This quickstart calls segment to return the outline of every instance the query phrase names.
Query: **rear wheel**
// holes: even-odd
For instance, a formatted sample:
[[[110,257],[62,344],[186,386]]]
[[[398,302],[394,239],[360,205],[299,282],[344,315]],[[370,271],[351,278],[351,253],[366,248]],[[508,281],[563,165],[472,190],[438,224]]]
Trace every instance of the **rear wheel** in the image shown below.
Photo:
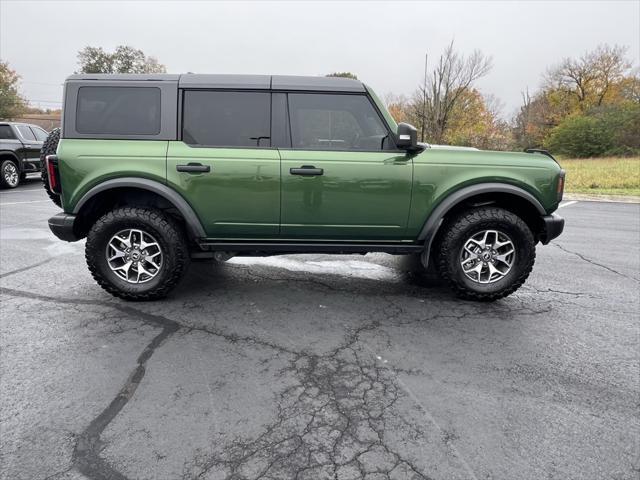
[[[56,153],[58,144],[60,139],[60,128],[54,128],[49,134],[45,140],[42,147],[40,156],[41,166],[41,178],[43,182],[43,186],[48,196],[57,206],[61,207],[61,200],[59,195],[52,191],[51,191],[48,179],[48,174],[46,168],[46,162],[45,160],[47,155],[52,155]]]
[[[517,290],[524,282],[532,270],[535,259],[535,240],[527,224],[515,214],[500,208],[485,207],[465,212],[444,225],[437,247],[437,264],[440,274],[453,288],[459,296],[473,300],[492,301],[506,296]]]
[[[19,185],[20,181],[20,174],[18,165],[12,160],[5,160],[0,163],[0,186],[4,188],[15,188]]]
[[[184,233],[176,221],[159,210],[135,207],[122,207],[107,213],[96,222],[88,233],[85,254],[89,269],[97,283],[112,295],[129,300],[151,300],[164,297],[175,287],[185,272],[189,264],[189,251]]]

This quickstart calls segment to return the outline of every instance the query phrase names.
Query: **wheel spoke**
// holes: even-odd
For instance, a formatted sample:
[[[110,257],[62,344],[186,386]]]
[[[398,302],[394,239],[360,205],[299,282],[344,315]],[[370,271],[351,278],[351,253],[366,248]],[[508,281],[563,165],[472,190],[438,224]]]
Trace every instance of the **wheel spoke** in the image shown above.
[[[118,258],[121,258],[125,256],[125,252],[117,247],[112,243],[108,246],[116,253],[107,259],[110,261],[112,261]]]
[[[489,275],[489,279],[490,281],[494,274],[498,273],[501,277],[502,276],[502,272],[495,267],[494,264],[490,263],[488,263]]]
[[[137,266],[139,274],[141,273],[147,275],[151,277],[155,275],[154,274],[146,269],[142,264],[142,262],[139,262]]]
[[[133,262],[132,261],[128,261],[122,265],[112,269],[117,272],[123,272],[128,278],[128,274],[130,269]]]
[[[468,274],[474,272],[478,274],[479,277],[483,266],[484,265],[480,262],[477,263],[477,264],[467,269],[464,269],[464,272]]]
[[[515,251],[512,249],[507,252],[503,254],[497,255],[495,258],[496,260],[501,262],[509,266],[511,263],[506,259]]]
[[[160,265],[152,261],[150,257],[148,257],[145,259],[146,263],[148,263],[153,266],[156,270],[159,270],[160,266]]]

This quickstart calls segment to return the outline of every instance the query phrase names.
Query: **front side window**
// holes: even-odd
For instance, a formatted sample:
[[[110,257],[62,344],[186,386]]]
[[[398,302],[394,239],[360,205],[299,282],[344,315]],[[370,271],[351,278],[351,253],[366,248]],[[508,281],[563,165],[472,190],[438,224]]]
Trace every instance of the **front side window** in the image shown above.
[[[38,127],[32,126],[31,129],[33,132],[35,136],[38,141],[43,141],[47,139],[48,133],[44,130],[43,129]]]
[[[388,132],[368,98],[362,95],[316,94],[289,94],[289,104],[292,140],[293,148],[321,150],[344,150],[367,151],[385,150],[391,148]]]
[[[76,132],[83,134],[116,135],[156,135],[160,133],[161,121],[160,111],[161,99],[160,89],[155,87],[120,87],[93,86],[79,88],[78,92],[76,118]]]
[[[191,145],[199,145],[217,147],[270,147],[270,93],[260,92],[208,91],[194,91],[184,91],[183,116],[183,141]]]
[[[30,141],[35,141],[36,139],[35,135],[34,134],[28,126],[24,125],[19,125],[15,128],[17,128],[19,132],[21,137],[25,140]]]

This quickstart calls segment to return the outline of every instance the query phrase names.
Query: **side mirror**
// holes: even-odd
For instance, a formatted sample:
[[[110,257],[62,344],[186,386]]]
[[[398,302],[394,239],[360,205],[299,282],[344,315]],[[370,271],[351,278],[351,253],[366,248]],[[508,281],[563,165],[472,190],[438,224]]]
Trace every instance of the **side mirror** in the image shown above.
[[[418,149],[417,138],[417,131],[415,127],[409,124],[405,123],[399,123],[398,125],[396,137],[396,144],[398,148],[403,149],[409,151],[414,151]]]

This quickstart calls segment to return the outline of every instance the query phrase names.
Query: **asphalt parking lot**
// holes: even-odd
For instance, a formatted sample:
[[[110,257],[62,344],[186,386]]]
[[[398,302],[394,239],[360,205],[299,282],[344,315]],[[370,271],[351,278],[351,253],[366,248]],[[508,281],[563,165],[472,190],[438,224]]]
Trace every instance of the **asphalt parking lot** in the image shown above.
[[[590,202],[567,203],[560,213],[567,218],[567,230],[551,245],[538,248],[538,260],[528,283],[513,296],[489,305],[466,302],[406,271],[399,258],[381,254],[362,256],[304,255],[258,259],[239,258],[222,265],[197,264],[168,300],[151,303],[127,303],[113,298],[95,284],[84,264],[83,243],[67,244],[54,239],[45,222],[56,210],[35,179],[17,190],[0,192],[0,369],[0,470],[2,479],[356,479],[637,479],[640,475],[640,314],[640,205]]]

